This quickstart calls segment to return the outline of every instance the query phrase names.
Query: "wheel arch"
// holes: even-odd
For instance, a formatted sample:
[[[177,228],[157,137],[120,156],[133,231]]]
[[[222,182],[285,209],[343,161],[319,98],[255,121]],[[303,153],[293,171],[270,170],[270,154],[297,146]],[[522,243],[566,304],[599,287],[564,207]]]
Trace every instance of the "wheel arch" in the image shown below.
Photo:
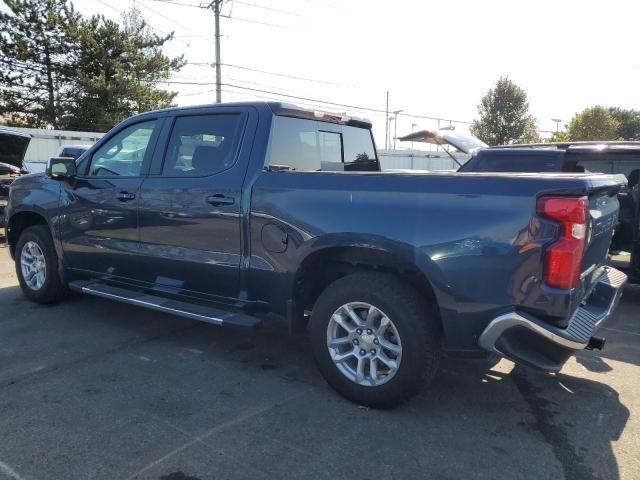
[[[427,299],[433,307],[441,327],[445,331],[444,325],[453,313],[453,301],[443,274],[434,262],[420,249],[408,244],[368,235],[362,238],[350,236],[351,241],[347,242],[339,235],[320,239],[309,245],[302,253],[298,268],[292,280],[291,293],[291,302],[288,313],[292,331],[300,331],[304,325],[303,312],[311,309],[321,292],[335,280],[351,273],[368,270],[392,273],[401,277]],[[296,321],[302,325],[296,327]]]
[[[20,236],[24,230],[32,226],[39,225],[43,225],[47,227],[54,241],[54,245],[56,244],[54,232],[52,227],[43,214],[32,210],[24,210],[12,214],[8,220],[6,228],[7,236],[7,242],[12,259],[15,255],[15,249]]]

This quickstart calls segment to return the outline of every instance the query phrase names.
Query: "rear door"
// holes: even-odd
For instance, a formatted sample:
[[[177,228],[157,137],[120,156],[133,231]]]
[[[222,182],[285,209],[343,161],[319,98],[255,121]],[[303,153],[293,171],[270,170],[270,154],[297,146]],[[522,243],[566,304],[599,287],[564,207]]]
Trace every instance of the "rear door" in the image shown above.
[[[137,259],[138,243],[138,208],[142,178],[149,165],[158,131],[160,119],[148,118],[114,131],[80,167],[81,173],[70,182],[63,182],[61,200],[62,213],[60,225],[60,232],[66,261],[73,270],[130,280],[138,278],[139,272]]]
[[[216,107],[208,110],[201,109],[190,114],[186,112],[172,118],[166,128],[164,148],[154,157],[151,174],[142,182],[140,212],[140,257],[144,281],[155,288],[190,296],[237,298],[239,290],[238,282],[242,255],[241,217],[242,213],[242,186],[248,165],[257,113],[249,108]]]

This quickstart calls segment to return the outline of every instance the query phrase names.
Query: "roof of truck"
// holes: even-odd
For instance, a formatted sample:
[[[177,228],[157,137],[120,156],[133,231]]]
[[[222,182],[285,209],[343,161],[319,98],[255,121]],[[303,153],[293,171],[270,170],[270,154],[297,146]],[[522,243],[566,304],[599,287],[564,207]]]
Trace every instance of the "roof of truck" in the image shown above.
[[[252,101],[250,102],[236,102],[213,104],[205,104],[190,106],[174,107],[153,111],[156,112],[174,112],[201,108],[222,107],[252,107],[261,108],[268,107],[276,116],[284,116],[308,119],[355,126],[363,128],[371,128],[372,124],[370,120],[363,118],[350,116],[345,113],[339,113],[307,109],[291,103],[270,101]],[[140,115],[150,114],[154,112],[145,112]]]
[[[624,150],[636,150],[640,149],[640,141],[628,141],[574,141],[560,142],[538,143],[520,144],[502,145],[489,148],[494,149],[527,149],[550,150],[566,150],[570,149],[601,150],[617,151]]]

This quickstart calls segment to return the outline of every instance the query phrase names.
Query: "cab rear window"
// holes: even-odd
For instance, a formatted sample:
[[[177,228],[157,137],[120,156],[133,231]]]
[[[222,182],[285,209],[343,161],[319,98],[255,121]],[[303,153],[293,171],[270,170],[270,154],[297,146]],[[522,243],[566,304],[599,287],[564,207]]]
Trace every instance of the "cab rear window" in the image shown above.
[[[273,122],[268,164],[270,170],[304,172],[319,171],[379,171],[379,165],[370,129],[290,117],[276,116]]]

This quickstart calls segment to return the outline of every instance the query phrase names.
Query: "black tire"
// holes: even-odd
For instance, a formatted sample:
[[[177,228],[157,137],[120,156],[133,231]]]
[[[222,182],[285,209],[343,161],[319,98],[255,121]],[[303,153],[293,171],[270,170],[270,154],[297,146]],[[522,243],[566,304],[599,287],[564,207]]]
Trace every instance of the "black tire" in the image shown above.
[[[66,286],[60,277],[58,269],[58,259],[48,227],[44,225],[37,225],[25,229],[21,234],[16,245],[15,255],[14,253],[16,273],[21,287],[25,295],[28,299],[37,303],[46,304],[58,301],[64,297],[67,291]],[[24,246],[28,242],[35,242],[44,255],[46,269],[46,273],[44,281],[41,287],[36,290],[29,286],[23,275],[21,264],[21,256]]]
[[[388,408],[399,404],[417,393],[431,381],[437,371],[442,351],[442,335],[437,317],[427,301],[411,286],[398,276],[372,272],[362,272],[346,276],[332,283],[318,298],[312,312],[310,324],[310,332],[313,353],[320,372],[329,384],[339,393],[355,403],[374,408]],[[342,306],[351,302],[365,302],[383,311],[395,326],[402,344],[402,357],[396,373],[385,383],[375,386],[360,385],[343,374],[335,364],[327,347],[327,334],[331,317]]]

